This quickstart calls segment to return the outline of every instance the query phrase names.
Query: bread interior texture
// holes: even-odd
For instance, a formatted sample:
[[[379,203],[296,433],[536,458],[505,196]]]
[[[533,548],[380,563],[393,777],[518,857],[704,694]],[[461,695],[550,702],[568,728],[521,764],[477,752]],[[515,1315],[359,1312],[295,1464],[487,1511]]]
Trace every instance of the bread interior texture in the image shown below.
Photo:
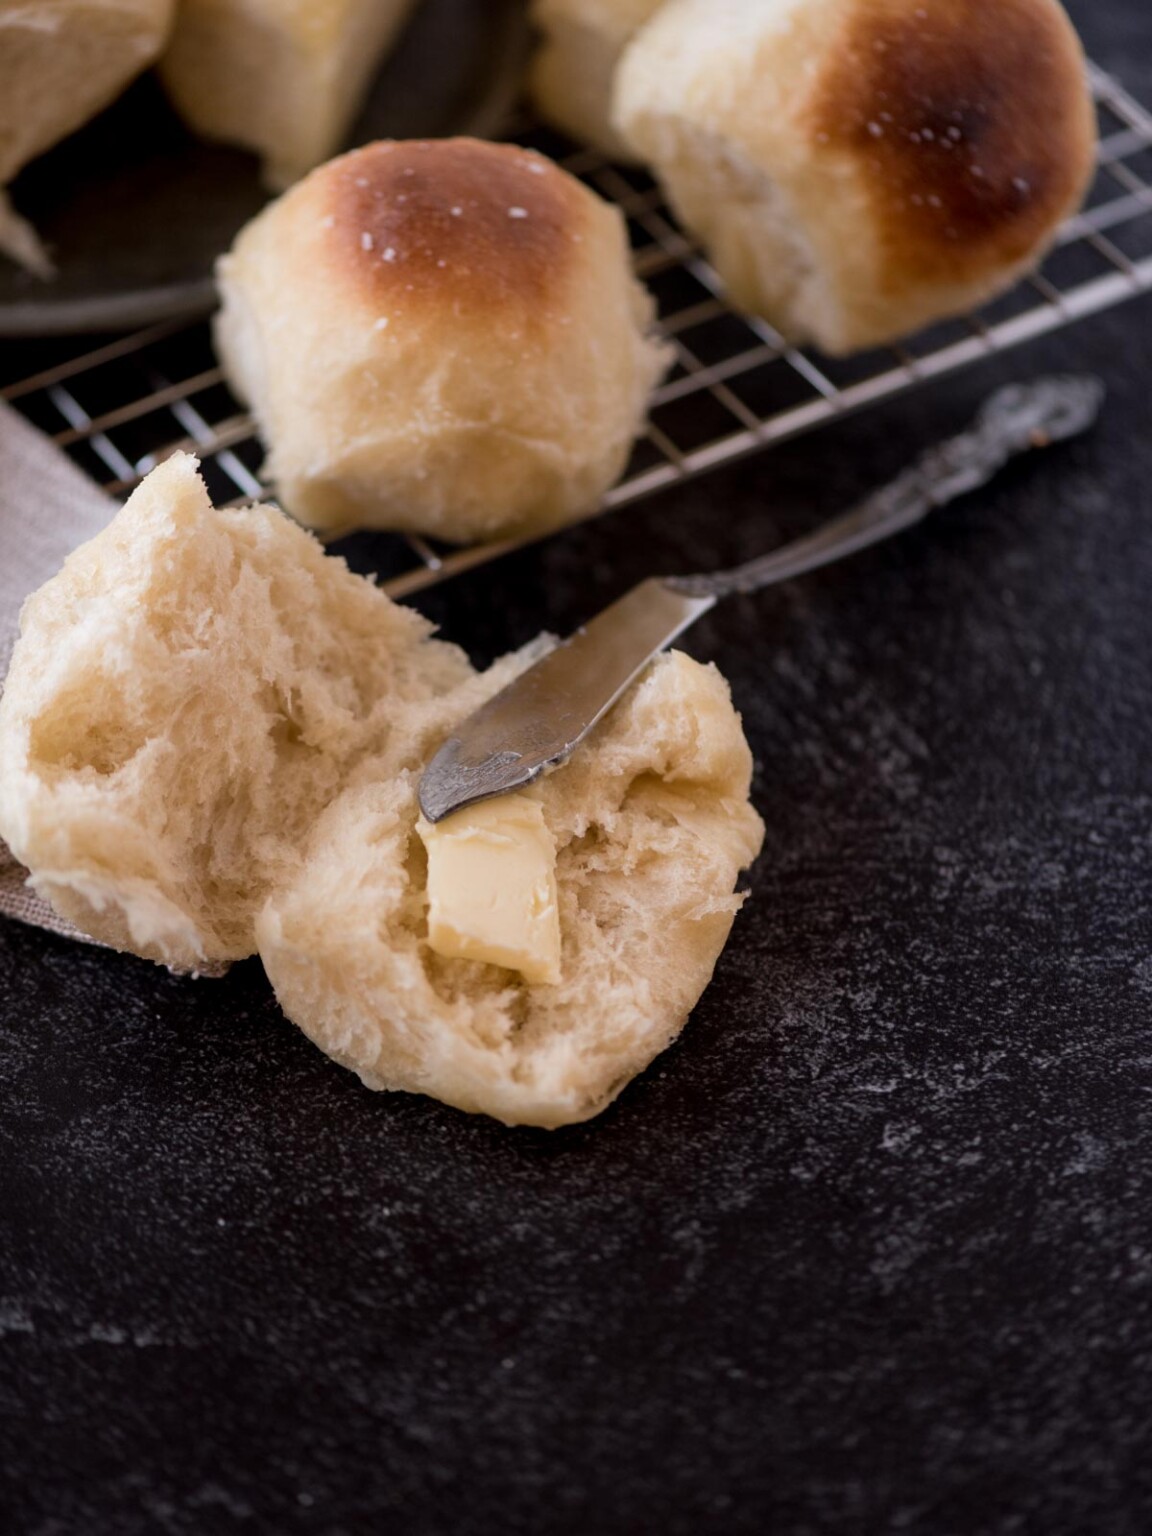
[[[747,801],[751,759],[725,684],[717,671],[674,653],[661,659],[614,711],[587,750],[533,788],[557,848],[556,879],[560,911],[561,979],[558,985],[532,985],[503,967],[439,957],[427,944],[424,850],[417,834],[416,775],[365,785],[334,803],[320,821],[295,881],[273,894],[257,923],[259,947],[283,1007],[330,1054],[355,1070],[370,1087],[422,1090],[464,1109],[485,1111],[507,1122],[556,1126],[596,1114],[678,1034],[708,981],[742,902],[736,880],[759,849],[763,826]]]
[[[36,874],[38,887],[72,920],[112,943],[178,966],[239,958],[254,952],[253,919],[271,887],[286,876],[316,815],[368,757],[417,762],[423,739],[420,716],[429,701],[473,677],[467,659],[453,647],[428,640],[429,626],[410,610],[397,608],[273,508],[214,511],[192,459],[182,454],[155,471],[104,533],[72,555],[61,575],[30,600],[4,703],[0,798],[12,848]]]
[[[415,612],[396,605],[273,507],[213,510],[193,459],[179,454],[153,472],[109,526],[28,602],[0,710],[0,832],[56,909],[103,942],[184,969],[259,952],[286,1014],[372,1088],[408,1089],[513,1123],[559,1126],[595,1114],[678,1033],[708,981],[742,899],[735,886],[759,847],[763,827],[748,801],[752,758],[720,673],[674,653],[657,661],[565,768],[531,787],[554,845],[562,943],[560,984],[530,984],[513,969],[439,956],[428,944],[425,854],[417,829],[419,773],[448,732],[548,646],[546,639],[479,674]]]

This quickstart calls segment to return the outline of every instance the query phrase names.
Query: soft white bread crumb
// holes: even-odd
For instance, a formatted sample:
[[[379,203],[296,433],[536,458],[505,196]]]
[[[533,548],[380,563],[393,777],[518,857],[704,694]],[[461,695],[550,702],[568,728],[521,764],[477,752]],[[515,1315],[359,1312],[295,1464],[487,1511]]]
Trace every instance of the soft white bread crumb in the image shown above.
[[[318,823],[294,883],[273,893],[257,924],[260,951],[282,1006],[313,1040],[374,1088],[415,1090],[507,1122],[556,1127],[595,1115],[678,1034],[709,980],[738,909],[737,878],[759,850],[763,827],[748,802],[751,757],[724,681],[716,670],[674,653],[660,659],[567,766],[526,792],[538,799],[558,848],[556,871],[562,941],[560,984],[531,986],[515,970],[438,956],[427,944],[426,860],[417,836],[416,773],[362,785],[338,799]]]
[[[232,388],[252,406],[269,453],[267,468],[283,504],[302,522],[322,530],[360,525],[420,532],[461,541],[551,528],[591,510],[624,468],[667,354],[649,337],[653,303],[632,276],[622,215],[542,156],[517,147],[459,140],[373,144],[321,167],[249,224],[218,268],[222,304],[215,337]]]
[[[299,848],[316,816],[368,756],[399,767],[416,764],[440,728],[436,702],[474,677],[466,657],[453,647],[427,639],[431,628],[414,611],[396,606],[273,508],[214,511],[192,458],[179,454],[153,471],[105,531],[71,556],[62,571],[28,601],[0,709],[0,831],[46,898],[75,924],[105,942],[181,968],[252,954],[254,917],[270,889],[294,871]]]
[[[0,250],[42,276],[51,276],[51,264],[30,226],[9,207],[2,190],[24,165],[100,112],[158,55],[171,25],[174,0],[0,0]]]
[[[279,191],[340,149],[375,74],[416,0],[180,0],[175,29],[159,70],[180,115],[200,134],[251,149],[263,158],[267,183]]]
[[[529,88],[540,115],[577,141],[593,145],[617,160],[633,160],[636,154],[611,124],[611,105],[615,71],[624,47],[640,26],[657,10],[663,0],[535,0],[530,14],[541,35],[530,69]]]
[[[477,675],[457,648],[429,638],[429,624],[386,598],[273,508],[213,511],[193,460],[178,454],[153,472],[103,533],[76,552],[27,605],[0,708],[0,832],[56,909],[101,941],[186,970],[259,951],[286,1012],[318,1043],[374,1087],[408,1088],[510,1121],[554,1126],[591,1116],[676,1035],[709,979],[740,903],[735,882],[759,848],[762,826],[748,802],[751,756],[721,675],[676,653],[658,661],[565,768],[532,788],[554,842],[561,935],[560,983],[534,986],[497,965],[438,957],[427,944],[426,856],[417,829],[416,783],[427,759],[456,725],[540,653],[537,645]]]
[[[1083,195],[1094,167],[1095,123],[1078,40],[1057,0],[966,0],[928,5],[915,0],[667,0],[628,46],[615,77],[615,126],[655,170],[682,222],[699,236],[738,307],[764,316],[788,338],[840,353],[891,341],[934,320],[976,307],[1034,265]]]

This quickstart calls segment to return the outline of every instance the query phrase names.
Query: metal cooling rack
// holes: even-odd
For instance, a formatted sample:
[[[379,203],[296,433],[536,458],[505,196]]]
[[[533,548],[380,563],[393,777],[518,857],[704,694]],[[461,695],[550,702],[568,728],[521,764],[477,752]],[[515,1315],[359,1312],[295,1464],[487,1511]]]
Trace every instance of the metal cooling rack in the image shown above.
[[[688,479],[1152,290],[1152,116],[1109,76],[1091,67],[1101,138],[1098,175],[1084,210],[1065,227],[1042,270],[978,314],[933,328],[908,342],[843,361],[817,357],[787,345],[768,323],[735,315],[724,303],[716,273],[676,227],[652,178],[532,129],[514,136],[545,151],[622,209],[628,221],[637,273],[655,293],[662,329],[675,348],[675,369],[654,397],[651,420],[622,482],[610,492],[601,510],[615,509]],[[177,447],[197,451],[218,505],[269,497],[259,473],[262,454],[250,420],[230,394],[212,355],[208,327],[204,322],[159,325],[56,363],[0,391],[71,453],[86,471],[113,493],[125,494],[159,461]],[[383,586],[394,596],[406,595],[498,557],[523,540],[450,550],[413,537],[381,535]]]

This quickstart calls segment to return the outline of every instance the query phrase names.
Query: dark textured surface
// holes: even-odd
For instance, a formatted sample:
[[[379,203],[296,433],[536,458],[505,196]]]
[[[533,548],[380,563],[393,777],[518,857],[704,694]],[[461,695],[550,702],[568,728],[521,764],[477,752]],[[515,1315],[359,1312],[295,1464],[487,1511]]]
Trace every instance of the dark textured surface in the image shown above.
[[[690,639],[729,675],[758,759],[757,798],[769,836],[732,944],[682,1040],[597,1123],[568,1133],[514,1133],[418,1099],[371,1096],[282,1021],[256,964],[200,984],[10,925],[0,928],[0,1529],[40,1536],[206,1532],[709,1533],[1140,1536],[1152,1527],[1152,883],[1152,465],[1147,348],[1152,306],[1144,301],[919,396],[552,543],[434,596],[427,606],[480,657],[578,619],[640,574],[734,561],[829,514],[961,422],[995,382],[1055,365],[1095,367],[1112,391],[1096,437],[1010,471],[991,493],[851,565],[719,610]],[[1097,55],[1152,99],[1152,28],[1140,0],[1076,9]]]

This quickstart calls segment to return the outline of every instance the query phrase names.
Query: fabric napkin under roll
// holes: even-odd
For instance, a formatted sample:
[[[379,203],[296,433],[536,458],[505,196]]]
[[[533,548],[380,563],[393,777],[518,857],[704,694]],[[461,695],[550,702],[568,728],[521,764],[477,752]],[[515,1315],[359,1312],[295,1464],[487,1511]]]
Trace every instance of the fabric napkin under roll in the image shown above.
[[[116,512],[118,506],[72,463],[60,449],[4,402],[0,401],[0,678],[7,673],[24,599],[57,572],[71,551],[100,531]],[[27,874],[0,839],[0,913],[62,934],[92,942],[62,918],[26,885]]]

